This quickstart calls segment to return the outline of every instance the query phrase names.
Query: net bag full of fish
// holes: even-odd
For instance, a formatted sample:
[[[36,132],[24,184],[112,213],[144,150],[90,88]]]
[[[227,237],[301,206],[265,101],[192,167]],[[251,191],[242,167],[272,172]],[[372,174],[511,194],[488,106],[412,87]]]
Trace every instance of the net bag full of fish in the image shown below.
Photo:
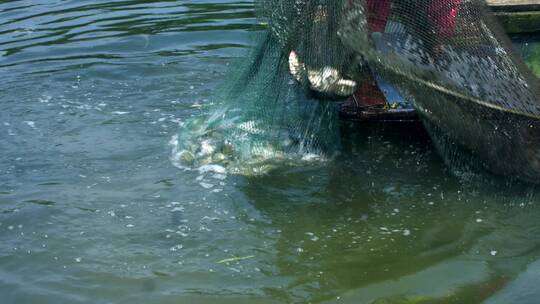
[[[184,123],[174,143],[173,160],[176,165],[189,168],[197,168],[210,165],[223,167],[228,173],[252,175],[262,174],[277,166],[324,162],[333,158],[339,151],[340,144],[338,106],[334,101],[339,100],[350,94],[354,85],[352,80],[345,80],[340,73],[351,63],[338,36],[338,18],[327,16],[341,13],[341,6],[308,1],[282,2],[261,1],[256,4],[259,24],[264,24],[264,30],[256,34],[254,47],[247,57],[234,64],[228,74],[227,81],[213,98],[214,105],[205,115]],[[291,50],[304,54],[303,60],[312,67],[309,74],[305,66],[291,65]],[[310,90],[310,80],[319,82],[320,90]],[[326,75],[318,75],[321,68]],[[324,77],[335,80],[329,82]]]
[[[444,159],[451,165],[459,156],[456,151],[464,151],[473,156],[482,167],[492,172],[531,182],[540,182],[540,104],[538,100],[538,80],[514,52],[509,39],[483,0],[357,0],[309,1],[262,0],[256,3],[258,16],[267,26],[247,66],[241,67],[235,82],[223,91],[221,104],[204,123],[190,125],[191,131],[182,133],[186,153],[179,157],[198,164],[212,161],[208,157],[226,160],[232,164],[261,163],[268,160],[317,157],[333,155],[339,148],[339,139],[336,100],[343,100],[355,94],[359,87],[375,74],[392,83],[400,94],[416,109]],[[204,142],[213,148],[204,149]]]

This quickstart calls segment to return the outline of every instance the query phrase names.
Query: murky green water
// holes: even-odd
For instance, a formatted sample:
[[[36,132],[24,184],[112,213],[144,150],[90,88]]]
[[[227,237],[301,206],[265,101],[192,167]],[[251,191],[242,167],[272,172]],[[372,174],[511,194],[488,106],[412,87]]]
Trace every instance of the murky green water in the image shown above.
[[[249,28],[253,22],[252,3],[220,0],[188,1],[50,1],[1,1],[0,6],[0,290],[3,303],[443,303],[537,303],[540,293],[536,285],[540,278],[540,196],[531,186],[511,185],[488,175],[456,177],[448,170],[421,131],[405,132],[404,127],[343,126],[343,151],[335,161],[302,167],[283,166],[262,177],[226,176],[209,172],[176,169],[172,162],[170,141],[178,132],[179,124],[204,112],[232,59],[241,55],[249,42]]]

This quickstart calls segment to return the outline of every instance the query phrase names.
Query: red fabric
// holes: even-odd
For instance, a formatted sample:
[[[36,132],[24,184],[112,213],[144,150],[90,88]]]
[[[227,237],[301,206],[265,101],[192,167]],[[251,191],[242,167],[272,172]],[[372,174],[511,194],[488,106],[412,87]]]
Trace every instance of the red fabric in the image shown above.
[[[366,107],[378,105],[382,105],[386,104],[386,99],[384,95],[376,84],[370,81],[364,81],[359,87],[352,97],[356,103],[360,107]]]
[[[432,0],[427,9],[427,13],[429,17],[433,22],[437,34],[440,39],[445,39],[450,37],[454,34],[456,27],[456,21],[458,14],[459,6],[462,0]]]
[[[439,37],[445,39],[453,35],[456,27],[456,22],[459,6],[462,0],[431,0],[427,7],[427,14],[432,21],[436,28],[435,30]],[[391,13],[391,6],[392,0],[366,0],[367,4],[367,14],[368,28],[370,32],[384,32],[389,17]]]
[[[367,0],[367,13],[368,28],[370,32],[384,32],[389,16],[391,12],[391,0]]]
[[[428,16],[435,26],[435,31],[439,39],[446,39],[450,37],[454,34],[456,27],[456,21],[458,14],[459,6],[462,0],[432,0],[427,6],[427,12]],[[366,0],[367,4],[367,14],[368,28],[370,32],[384,32],[389,17],[391,13],[391,6],[392,0]],[[369,81],[364,81],[358,88],[353,97],[360,107],[365,107],[363,106],[383,105],[387,102],[384,95],[380,90],[377,85]]]

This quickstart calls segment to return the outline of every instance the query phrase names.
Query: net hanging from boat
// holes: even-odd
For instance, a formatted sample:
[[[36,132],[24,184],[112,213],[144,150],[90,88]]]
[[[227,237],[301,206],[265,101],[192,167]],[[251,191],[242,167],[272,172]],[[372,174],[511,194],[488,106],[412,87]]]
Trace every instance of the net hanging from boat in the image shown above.
[[[194,118],[184,123],[178,135],[173,141],[173,162],[179,167],[209,169],[244,175],[257,175],[264,174],[277,165],[281,166],[287,163],[323,162],[333,157],[339,150],[340,145],[338,107],[334,102],[330,102],[326,97],[307,94],[290,73],[288,58],[274,36],[265,32],[255,38],[257,44],[248,57],[237,63],[227,74],[227,82],[213,98],[213,104],[206,115]]]
[[[349,1],[344,7],[340,36],[343,42],[363,56],[367,62],[398,87],[399,91],[415,106],[447,161],[452,161],[452,147],[459,146],[470,152],[488,169],[494,172],[535,182],[540,181],[540,103],[538,97],[537,77],[533,76],[519,56],[515,55],[509,39],[496,20],[484,1],[479,0],[369,1]],[[371,26],[376,22],[378,29]]]
[[[374,73],[395,85],[400,93],[416,108],[444,158],[450,163],[454,157],[454,147],[468,151],[491,171],[535,182],[540,180],[540,104],[538,100],[537,78],[533,76],[520,58],[514,54],[508,38],[483,0],[256,0],[257,17],[267,27],[258,37],[258,45],[246,61],[232,72],[234,80],[220,92],[218,105],[207,118],[186,124],[179,137],[178,158],[184,162],[198,165],[218,161],[241,172],[239,164],[258,164],[277,158],[287,159],[317,155],[332,156],[339,148],[339,127],[336,100],[343,100],[354,94],[362,83],[372,81]]]

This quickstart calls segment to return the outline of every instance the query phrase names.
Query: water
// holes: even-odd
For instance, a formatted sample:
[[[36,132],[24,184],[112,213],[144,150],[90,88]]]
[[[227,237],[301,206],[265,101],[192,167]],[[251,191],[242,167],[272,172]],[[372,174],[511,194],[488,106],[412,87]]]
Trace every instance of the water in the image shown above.
[[[468,173],[454,175],[444,165],[421,130],[405,133],[402,127],[373,127],[343,126],[342,153],[336,160],[301,167],[284,165],[261,177],[247,177],[178,169],[170,158],[173,148],[169,143],[178,133],[179,125],[191,118],[201,116],[212,102],[211,95],[223,79],[227,66],[250,46],[250,24],[254,23],[252,2],[216,1],[57,1],[2,1],[0,7],[0,229],[0,287],[3,303],[404,303],[535,303],[540,295],[535,284],[540,278],[539,201],[537,191],[529,186],[509,184],[486,174],[470,177]]]

